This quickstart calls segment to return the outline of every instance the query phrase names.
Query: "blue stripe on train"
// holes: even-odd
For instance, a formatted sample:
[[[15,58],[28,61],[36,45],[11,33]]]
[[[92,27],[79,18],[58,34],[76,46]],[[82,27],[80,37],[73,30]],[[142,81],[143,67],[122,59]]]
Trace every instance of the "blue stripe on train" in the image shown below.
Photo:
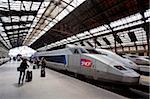
[[[54,56],[43,56],[46,60],[47,61],[59,63],[65,64],[66,65],[67,64],[66,57],[65,55],[58,55]]]

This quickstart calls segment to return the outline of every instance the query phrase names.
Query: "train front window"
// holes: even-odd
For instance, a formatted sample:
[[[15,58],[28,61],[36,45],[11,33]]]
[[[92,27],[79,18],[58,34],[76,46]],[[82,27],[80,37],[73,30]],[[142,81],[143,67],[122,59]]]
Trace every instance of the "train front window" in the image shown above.
[[[79,54],[79,53],[78,49],[75,49],[74,52],[74,54]]]
[[[150,60],[150,57],[149,57],[144,58]]]
[[[102,55],[107,55],[105,56],[109,55],[105,52],[99,51],[97,52]]]
[[[137,56],[128,56],[132,58],[137,58]]]
[[[88,53],[88,51],[82,48],[80,48],[81,53]]]
[[[93,49],[87,49],[87,51],[91,54],[102,54],[97,51]]]

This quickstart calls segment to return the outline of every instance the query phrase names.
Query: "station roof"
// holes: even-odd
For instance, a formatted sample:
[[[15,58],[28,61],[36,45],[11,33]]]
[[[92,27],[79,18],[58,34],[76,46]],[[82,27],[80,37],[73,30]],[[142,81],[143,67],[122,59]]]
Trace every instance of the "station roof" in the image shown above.
[[[40,37],[41,33],[44,34],[45,32],[45,30],[49,30],[57,21],[57,15],[60,18],[58,19],[61,19],[67,15],[70,12],[84,1],[85,0],[0,0],[0,33],[0,40],[8,49],[19,46],[23,45],[27,42],[28,43],[32,43],[32,41],[30,41],[30,37],[33,40],[35,40]],[[51,23],[51,27],[42,27],[43,24],[40,24],[43,20],[47,22],[47,23]],[[29,35],[36,35],[36,33],[40,34],[35,38]],[[59,16],[56,14],[58,14],[58,12],[62,12],[60,16],[60,13]],[[48,16],[44,16],[44,13],[48,14],[46,15]],[[26,45],[30,45],[28,44],[26,44]],[[39,26],[40,28],[37,27]],[[43,29],[42,31],[40,30]]]
[[[1,33],[0,36],[0,40],[6,47],[10,48],[22,45],[27,45],[34,49],[43,48],[43,46],[50,48],[62,45],[69,43],[74,43],[82,45],[85,44],[92,46],[94,41],[90,38],[97,38],[97,45],[105,47],[112,45],[114,42],[114,33],[118,33],[117,40],[118,44],[123,43],[124,46],[129,45],[132,41],[136,41],[145,44],[146,42],[146,33],[143,26],[150,22],[150,17],[149,0],[7,0],[0,0],[0,5],[2,5],[0,8],[0,29]],[[130,40],[135,34],[136,39]]]

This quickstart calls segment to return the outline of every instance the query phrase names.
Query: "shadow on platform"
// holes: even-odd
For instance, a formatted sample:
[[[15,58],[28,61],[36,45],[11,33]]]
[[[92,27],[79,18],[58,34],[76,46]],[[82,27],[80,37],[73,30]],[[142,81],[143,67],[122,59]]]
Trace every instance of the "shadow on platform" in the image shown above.
[[[27,83],[22,83],[24,84],[20,83],[22,84],[14,83],[13,86],[18,88],[23,86]]]

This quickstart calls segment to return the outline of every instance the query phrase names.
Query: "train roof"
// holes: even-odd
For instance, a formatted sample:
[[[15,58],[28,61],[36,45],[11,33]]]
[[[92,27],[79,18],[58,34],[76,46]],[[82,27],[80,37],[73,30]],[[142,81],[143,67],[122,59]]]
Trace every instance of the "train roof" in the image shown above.
[[[46,56],[51,54],[55,55],[53,54],[57,55],[68,54],[72,54],[72,52],[68,49],[70,48],[63,48],[65,49],[61,49],[50,51],[36,52],[35,54],[38,56]]]

